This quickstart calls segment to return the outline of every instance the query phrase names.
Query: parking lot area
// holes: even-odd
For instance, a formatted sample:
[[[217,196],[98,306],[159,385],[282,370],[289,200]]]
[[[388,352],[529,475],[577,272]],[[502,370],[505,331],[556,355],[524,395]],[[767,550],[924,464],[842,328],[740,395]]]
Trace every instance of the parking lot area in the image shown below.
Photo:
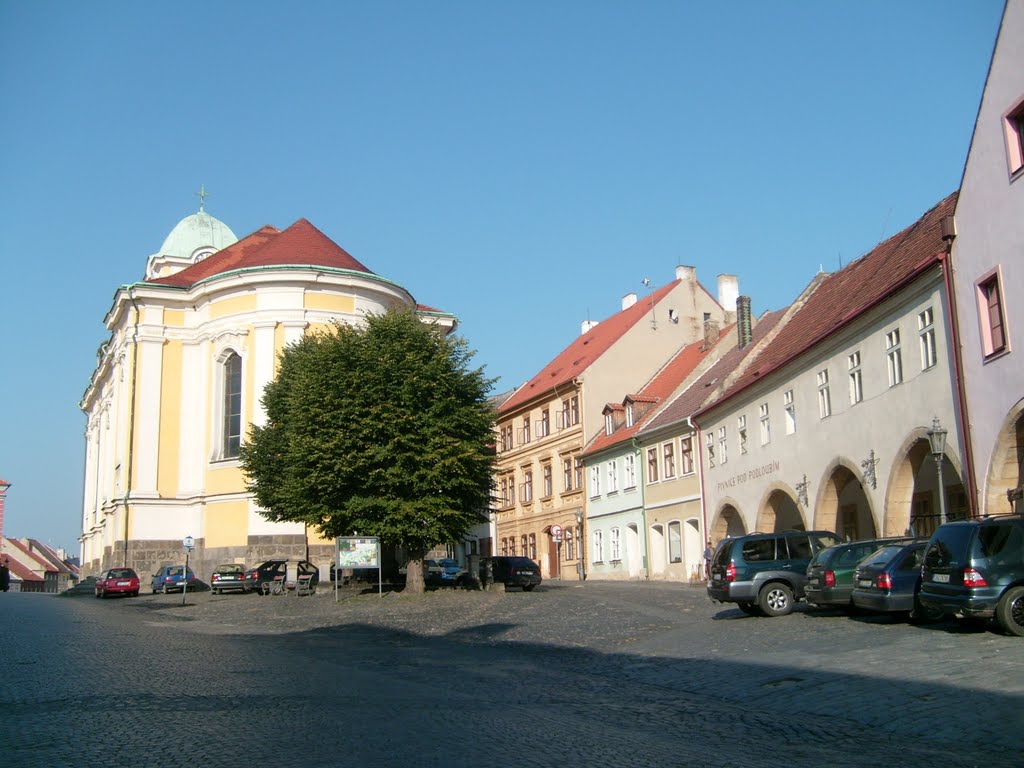
[[[986,628],[947,622],[921,627],[884,618],[809,611],[803,606],[784,618],[757,618],[709,601],[701,587],[661,583],[545,583],[533,591],[481,592],[447,589],[416,596],[362,594],[356,589],[305,596],[212,595],[154,595],[106,600],[17,597],[11,606],[37,616],[25,616],[4,669],[12,691],[34,681],[26,658],[43,658],[53,633],[32,641],[24,634],[51,621],[70,621],[81,641],[57,654],[74,664],[60,697],[84,717],[64,719],[56,728],[69,731],[124,699],[126,710],[116,726],[126,753],[171,747],[171,730],[142,727],[156,710],[170,726],[203,730],[192,757],[221,758],[259,746],[261,755],[284,759],[301,754],[309,765],[479,765],[482,759],[526,766],[570,765],[859,766],[899,758],[900,765],[1017,766],[1024,708],[1024,643]],[[280,703],[304,711],[304,728],[317,737],[300,741],[291,728],[266,729],[267,716],[275,722]],[[97,759],[111,739],[83,724],[83,732],[66,734],[87,759]],[[356,752],[335,760],[341,741]],[[15,711],[33,712],[33,693]],[[113,643],[109,659],[94,650]]]

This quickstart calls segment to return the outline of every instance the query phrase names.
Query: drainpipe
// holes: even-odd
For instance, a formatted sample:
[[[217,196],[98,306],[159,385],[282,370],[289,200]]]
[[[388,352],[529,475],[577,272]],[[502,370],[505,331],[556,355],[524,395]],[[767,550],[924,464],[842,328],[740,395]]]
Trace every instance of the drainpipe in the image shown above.
[[[700,479],[700,494],[701,516],[703,531],[702,542],[702,553],[707,541],[711,538],[710,531],[708,527],[705,497],[705,482],[703,458],[703,440],[700,439],[700,430],[699,425],[695,423],[691,417],[687,417],[686,422],[693,432],[694,438],[697,444],[697,452],[698,462],[697,467]]]
[[[646,511],[646,476],[644,456],[637,438],[633,437],[631,441],[632,446],[641,459],[640,463],[641,514],[642,518],[643,534],[642,538],[644,550],[643,556],[645,581],[650,579],[649,557],[648,530]]]
[[[124,529],[123,567],[128,567],[129,527],[130,513],[129,501],[132,485],[134,450],[134,437],[136,402],[136,385],[138,373],[138,337],[140,321],[139,309],[133,294],[133,288],[129,287],[128,295],[134,311],[134,320],[131,382],[129,405],[129,425],[128,444],[126,464],[126,484],[123,502],[125,518]]]
[[[970,517],[976,516],[981,511],[976,497],[977,489],[970,423],[966,396],[960,331],[951,255],[952,243],[955,238],[955,232],[951,231],[944,238],[947,244],[946,249],[940,257],[946,292],[946,301],[950,321],[951,343],[953,354],[953,367],[956,389],[958,415],[961,426]]]

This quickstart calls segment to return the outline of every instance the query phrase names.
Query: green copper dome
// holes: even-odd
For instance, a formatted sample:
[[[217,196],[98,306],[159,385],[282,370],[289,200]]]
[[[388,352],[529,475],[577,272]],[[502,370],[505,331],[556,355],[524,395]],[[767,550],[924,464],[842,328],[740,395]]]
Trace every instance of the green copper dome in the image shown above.
[[[229,227],[219,220],[200,210],[199,212],[185,217],[172,230],[163,243],[157,255],[188,259],[200,254],[204,256],[234,244],[238,239]]]

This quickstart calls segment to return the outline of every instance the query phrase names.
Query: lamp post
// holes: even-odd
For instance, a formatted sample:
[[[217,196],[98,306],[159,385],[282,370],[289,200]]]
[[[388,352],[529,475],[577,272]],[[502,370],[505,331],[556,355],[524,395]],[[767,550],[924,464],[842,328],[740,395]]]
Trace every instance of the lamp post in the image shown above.
[[[927,433],[930,445],[930,450],[936,464],[938,483],[940,524],[946,524],[946,512],[943,479],[942,471],[947,430],[942,428],[938,418],[934,416],[932,427]]]

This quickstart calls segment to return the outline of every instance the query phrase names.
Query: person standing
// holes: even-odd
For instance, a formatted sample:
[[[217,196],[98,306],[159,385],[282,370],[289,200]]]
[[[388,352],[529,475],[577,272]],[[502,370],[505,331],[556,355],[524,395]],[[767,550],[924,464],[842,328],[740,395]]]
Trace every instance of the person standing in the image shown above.
[[[713,553],[712,543],[710,539],[707,539],[706,546],[703,554],[704,560],[704,576],[705,580],[710,580],[710,574],[711,560]]]

